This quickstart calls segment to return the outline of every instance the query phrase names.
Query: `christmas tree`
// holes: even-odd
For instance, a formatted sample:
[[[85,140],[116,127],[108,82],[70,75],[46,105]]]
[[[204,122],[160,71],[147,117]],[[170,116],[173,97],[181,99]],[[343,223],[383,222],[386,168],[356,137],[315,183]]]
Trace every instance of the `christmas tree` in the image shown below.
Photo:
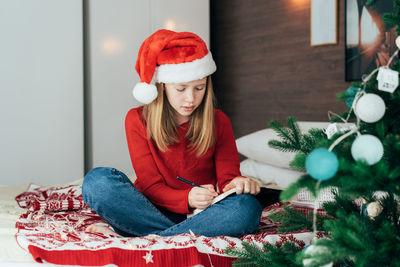
[[[362,81],[354,83],[349,89],[337,96],[350,107],[345,113],[331,117],[331,123],[325,130],[315,129],[303,134],[294,118],[288,118],[286,127],[273,120],[270,125],[282,139],[270,141],[269,145],[283,151],[296,152],[296,157],[291,163],[291,167],[306,173],[281,193],[281,201],[288,202],[301,190],[306,189],[318,200],[319,191],[330,187],[335,200],[323,204],[324,213],[317,213],[317,205],[306,215],[292,206],[286,206],[283,212],[273,214],[270,218],[281,223],[279,232],[290,232],[302,229],[313,231],[315,237],[310,246],[303,248],[289,241],[278,247],[267,243],[262,249],[244,242],[244,250],[226,250],[229,255],[238,256],[233,266],[328,266],[400,266],[400,90],[396,90],[399,82],[398,74],[400,67],[397,49],[385,66],[381,66],[363,77]],[[400,0],[393,0],[394,13],[383,15],[383,22],[395,24],[397,35],[400,35]],[[315,238],[318,231],[327,234],[324,238]],[[367,5],[371,5],[380,0],[368,0]],[[396,46],[400,48],[400,37],[396,38]]]

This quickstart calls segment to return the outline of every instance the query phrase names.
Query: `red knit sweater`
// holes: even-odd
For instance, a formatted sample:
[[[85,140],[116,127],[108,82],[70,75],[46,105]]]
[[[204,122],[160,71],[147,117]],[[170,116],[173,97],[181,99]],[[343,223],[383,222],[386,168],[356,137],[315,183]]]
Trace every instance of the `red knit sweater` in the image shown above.
[[[200,185],[205,184],[217,184],[221,191],[234,178],[241,175],[239,168],[239,159],[233,132],[229,118],[220,110],[215,110],[216,140],[215,145],[208,150],[206,154],[198,158],[196,157],[195,153],[190,153],[187,148],[188,142],[185,136],[188,129],[189,122],[182,124],[178,131],[179,142],[170,146],[168,151],[164,152],[160,151],[153,141],[149,140],[147,136],[147,130],[142,118],[143,107],[139,107],[130,110],[126,117],[125,126],[129,151],[132,162],[137,178],[134,184],[152,203],[177,213],[189,213],[188,202],[188,194],[192,186],[185,183],[177,179],[177,175]]]

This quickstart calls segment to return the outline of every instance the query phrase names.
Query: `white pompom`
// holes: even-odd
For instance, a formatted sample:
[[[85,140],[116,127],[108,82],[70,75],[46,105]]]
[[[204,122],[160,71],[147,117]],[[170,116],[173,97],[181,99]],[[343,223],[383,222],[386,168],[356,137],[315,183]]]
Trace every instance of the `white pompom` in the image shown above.
[[[150,103],[157,98],[158,93],[157,91],[157,87],[154,85],[141,82],[136,84],[132,92],[134,97],[140,102],[144,104],[148,104]]]

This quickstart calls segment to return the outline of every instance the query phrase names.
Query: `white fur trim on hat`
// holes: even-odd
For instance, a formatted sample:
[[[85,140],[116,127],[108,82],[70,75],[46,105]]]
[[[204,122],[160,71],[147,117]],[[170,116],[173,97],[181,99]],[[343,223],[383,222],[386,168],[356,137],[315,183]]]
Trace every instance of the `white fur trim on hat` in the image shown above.
[[[216,65],[212,57],[211,53],[210,51],[207,55],[200,59],[195,60],[191,62],[182,63],[178,64],[164,64],[160,66],[156,67],[154,75],[154,80],[158,82],[169,83],[180,83],[192,81],[201,79],[215,72],[216,70]]]
[[[132,91],[133,95],[138,101],[142,103],[147,104],[151,103],[156,98],[158,94],[156,86],[152,84],[149,84],[141,82],[136,84]]]

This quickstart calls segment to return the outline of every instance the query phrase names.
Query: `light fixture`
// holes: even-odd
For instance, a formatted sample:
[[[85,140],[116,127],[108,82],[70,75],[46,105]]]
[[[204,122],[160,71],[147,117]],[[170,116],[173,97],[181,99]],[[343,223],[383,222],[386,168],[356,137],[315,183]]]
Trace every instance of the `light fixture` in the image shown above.
[[[101,49],[107,54],[114,54],[119,53],[122,49],[122,43],[120,39],[113,37],[109,36],[111,37],[106,37],[101,43]]]

